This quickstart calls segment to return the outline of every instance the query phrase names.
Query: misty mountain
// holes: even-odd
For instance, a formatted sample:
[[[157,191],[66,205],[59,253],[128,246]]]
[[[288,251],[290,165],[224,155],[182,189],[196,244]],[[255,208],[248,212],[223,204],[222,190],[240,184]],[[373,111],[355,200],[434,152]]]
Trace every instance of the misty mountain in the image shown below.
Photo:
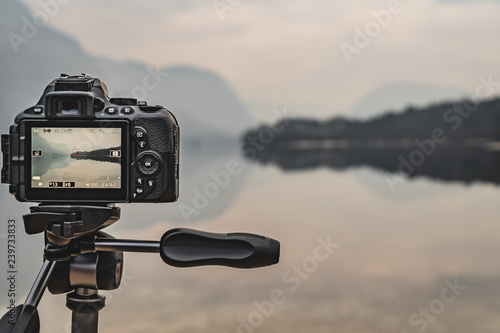
[[[204,139],[208,136],[236,136],[243,130],[253,124],[253,119],[228,83],[214,73],[206,70],[182,66],[155,68],[140,63],[120,62],[87,54],[77,43],[69,37],[47,26],[39,26],[27,8],[19,2],[2,0],[0,14],[0,34],[5,37],[0,39],[0,85],[0,111],[3,118],[1,131],[5,132],[16,114],[37,102],[46,85],[61,73],[76,74],[83,72],[103,80],[109,88],[111,97],[130,96],[156,104],[162,105],[174,113],[181,126],[183,140],[190,139]],[[167,47],[154,45],[144,52],[152,52],[155,47]]]
[[[403,82],[395,82],[379,86],[359,101],[346,113],[351,117],[366,119],[379,115],[384,112],[393,111],[397,112],[397,110],[403,111],[406,106],[411,105],[414,107],[423,107],[430,104],[450,100],[457,100],[465,97],[467,95],[464,92],[457,89],[435,86],[421,83]]]
[[[65,168],[71,163],[71,149],[68,145],[49,142],[37,133],[33,133],[33,150],[39,150],[43,153],[41,157],[33,157],[32,159],[33,175],[41,176],[48,172],[50,169]]]
[[[32,143],[33,141],[32,150],[41,150],[44,157],[54,158],[57,155],[67,155],[71,154],[72,150],[67,144],[50,142],[41,136],[40,133],[32,133]]]
[[[19,1],[0,0],[0,54],[0,114],[2,118],[0,129],[3,134],[7,132],[17,113],[35,104],[39,99],[46,85],[62,73],[77,74],[83,72],[103,80],[108,87],[111,97],[129,96],[148,101],[151,105],[160,104],[170,110],[179,121],[181,136],[181,147],[180,198],[178,202],[167,205],[148,204],[123,206],[122,225],[141,227],[156,221],[167,221],[186,222],[177,206],[184,204],[193,205],[194,189],[201,188],[211,180],[208,173],[223,169],[229,160],[238,159],[238,137],[246,129],[255,125],[255,121],[229,84],[215,73],[208,70],[186,66],[174,66],[159,68],[136,62],[122,62],[87,54],[75,40],[49,26],[36,26],[33,22],[33,14]],[[220,214],[229,206],[243,186],[250,168],[236,178],[198,215],[192,217],[192,222]],[[8,206],[12,215],[26,213],[26,208],[21,205],[8,205],[14,200],[5,187],[0,193],[0,202],[5,202],[4,208]],[[143,52],[154,52],[156,48],[169,45],[153,45]],[[15,35],[19,44],[13,44],[9,38]],[[127,42],[125,35],[122,41],[110,41],[110,47],[117,42]],[[90,18],[87,23],[93,24]]]

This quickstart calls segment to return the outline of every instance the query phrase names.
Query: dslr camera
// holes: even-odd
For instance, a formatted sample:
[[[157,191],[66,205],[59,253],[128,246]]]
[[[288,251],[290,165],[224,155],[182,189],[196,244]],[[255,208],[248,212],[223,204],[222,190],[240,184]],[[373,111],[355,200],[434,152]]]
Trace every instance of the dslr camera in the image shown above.
[[[10,191],[19,201],[38,202],[50,204],[103,204],[125,202],[172,202],[177,200],[179,189],[179,126],[173,114],[161,106],[152,106],[132,98],[109,98],[107,87],[102,81],[84,74],[77,76],[62,75],[49,84],[37,104],[18,114],[8,134],[2,136],[3,167],[2,172],[2,182],[10,184]]]

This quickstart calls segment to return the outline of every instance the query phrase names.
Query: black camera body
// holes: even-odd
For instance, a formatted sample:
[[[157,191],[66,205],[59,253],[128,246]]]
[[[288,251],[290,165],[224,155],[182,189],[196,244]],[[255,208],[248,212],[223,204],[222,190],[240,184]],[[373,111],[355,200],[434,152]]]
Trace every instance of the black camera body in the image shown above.
[[[172,202],[177,200],[179,192],[179,126],[173,114],[161,106],[152,106],[132,98],[109,98],[106,85],[98,79],[87,75],[73,76],[63,75],[48,85],[38,103],[18,114],[7,135],[2,135],[3,166],[2,171],[2,183],[10,183],[10,191],[20,201],[38,202],[50,204],[103,204],[125,202]]]

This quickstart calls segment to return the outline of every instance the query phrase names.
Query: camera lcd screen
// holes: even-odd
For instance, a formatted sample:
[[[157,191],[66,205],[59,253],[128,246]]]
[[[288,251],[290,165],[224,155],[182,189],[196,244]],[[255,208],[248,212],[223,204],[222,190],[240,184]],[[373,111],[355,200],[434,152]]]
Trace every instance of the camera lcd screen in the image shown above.
[[[122,128],[118,127],[109,128],[97,127],[33,127],[31,129],[31,144],[30,148],[31,162],[31,188],[36,189],[90,189],[106,190],[122,188],[122,141]]]

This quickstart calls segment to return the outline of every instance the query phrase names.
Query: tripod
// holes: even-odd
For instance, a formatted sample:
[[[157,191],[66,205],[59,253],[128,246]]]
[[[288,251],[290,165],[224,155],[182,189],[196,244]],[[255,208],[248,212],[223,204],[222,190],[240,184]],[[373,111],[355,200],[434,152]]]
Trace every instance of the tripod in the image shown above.
[[[178,267],[189,267],[205,265],[220,265],[238,268],[255,268],[274,264],[278,262],[280,245],[278,241],[259,235],[244,233],[217,234],[182,228],[178,228],[167,231],[159,241],[122,240],[116,239],[100,230],[117,221],[120,217],[120,208],[113,206],[65,206],[41,205],[30,208],[30,213],[23,216],[25,229],[28,234],[45,233],[44,263],[26,299],[25,303],[6,313],[0,320],[0,333],[40,333],[40,323],[37,307],[47,287],[52,294],[66,293],[66,305],[72,312],[72,333],[98,333],[98,313],[105,307],[105,298],[98,290],[113,290],[119,287],[123,271],[123,252],[143,252],[158,253],[166,264]]]

